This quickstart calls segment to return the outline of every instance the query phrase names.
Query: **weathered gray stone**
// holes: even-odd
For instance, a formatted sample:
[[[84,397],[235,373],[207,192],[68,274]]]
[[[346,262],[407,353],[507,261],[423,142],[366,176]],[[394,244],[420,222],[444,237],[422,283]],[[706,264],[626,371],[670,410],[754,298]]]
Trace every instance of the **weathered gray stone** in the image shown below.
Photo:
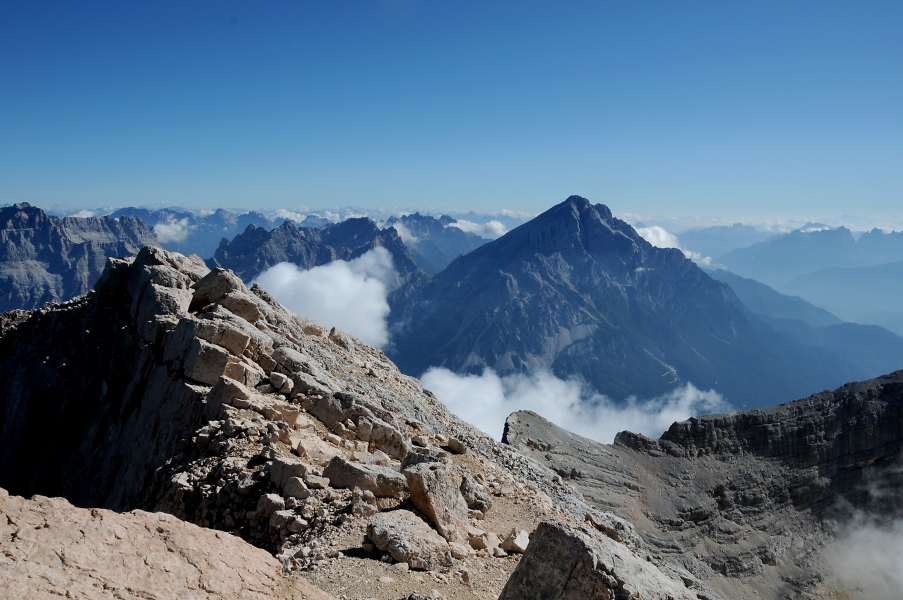
[[[425,570],[442,570],[450,568],[453,563],[447,542],[424,522],[410,511],[398,510],[393,512],[380,513],[370,517],[367,530],[367,536],[379,549],[389,553],[395,561],[407,563],[412,569]]]
[[[257,506],[257,514],[264,518],[268,518],[276,512],[285,509],[285,500],[280,496],[276,494],[267,494],[260,497]]]
[[[223,269],[216,268],[211,271],[194,285],[195,289],[191,303],[192,308],[199,308],[218,301],[226,294],[231,291],[244,289],[244,286],[240,279],[231,272]]]
[[[283,491],[284,496],[299,499],[306,499],[312,494],[304,482],[300,477],[290,477],[285,484]]]
[[[75,598],[143,598],[161,600],[195,599],[225,600],[269,598],[275,600],[330,600],[332,596],[312,586],[301,576],[283,577],[280,564],[271,554],[227,533],[203,528],[181,521],[169,514],[138,511],[118,513],[109,510],[76,508],[63,499],[37,496],[30,500],[10,495],[4,490],[0,490],[0,577],[2,598],[41,600],[69,596]]]
[[[492,500],[490,495],[483,486],[476,481],[466,470],[460,468],[460,473],[462,477],[460,491],[467,504],[468,508],[485,513],[492,507]]]
[[[542,522],[535,530],[526,552],[512,574],[501,595],[499,600],[544,600],[550,598],[565,600],[611,600],[629,597],[624,593],[628,589],[641,589],[644,600],[697,600],[696,593],[688,589],[682,581],[669,577],[649,562],[638,557],[626,547],[601,534],[591,535],[589,531],[579,531],[560,523]]]
[[[260,319],[260,311],[258,307],[257,302],[252,295],[240,290],[234,290],[229,292],[219,299],[219,304],[237,316],[251,323],[257,323]]]
[[[351,512],[355,517],[365,518],[369,517],[379,512],[379,507],[376,500],[376,496],[371,491],[355,488],[353,491],[351,506]]]
[[[500,542],[498,536],[494,533],[481,530],[474,528],[469,528],[468,533],[469,538],[468,542],[471,547],[476,550],[491,550],[499,546]]]
[[[459,440],[455,438],[449,438],[446,446],[452,453],[457,454],[463,454],[466,452],[467,448],[465,444]]]
[[[323,476],[328,478],[332,487],[348,489],[358,488],[372,492],[376,497],[395,498],[402,498],[406,495],[408,484],[405,476],[391,468],[370,464],[371,465],[350,462],[340,456],[335,456],[324,470]]]
[[[529,544],[529,534],[523,530],[516,529],[511,531],[505,539],[499,546],[508,553],[516,553],[521,554],[525,552]]]
[[[271,481],[276,484],[279,488],[284,490],[290,479],[295,477],[305,479],[310,473],[310,467],[300,460],[291,456],[287,456],[279,454],[273,457],[269,472]]]
[[[412,502],[433,524],[441,535],[450,542],[469,543],[467,505],[460,493],[461,475],[455,467],[442,463],[420,463],[406,468],[403,472],[407,480]]]

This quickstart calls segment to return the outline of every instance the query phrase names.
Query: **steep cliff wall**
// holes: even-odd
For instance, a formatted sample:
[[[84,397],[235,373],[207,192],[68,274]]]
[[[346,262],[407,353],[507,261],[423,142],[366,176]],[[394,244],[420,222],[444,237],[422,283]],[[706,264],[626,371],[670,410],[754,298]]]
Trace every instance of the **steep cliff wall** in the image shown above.
[[[101,274],[108,258],[132,256],[144,245],[157,243],[157,238],[152,228],[137,217],[125,216],[117,220],[109,217],[95,218],[56,217],[26,203],[0,208],[0,311],[36,308],[49,301],[57,302],[71,299],[88,292]]]

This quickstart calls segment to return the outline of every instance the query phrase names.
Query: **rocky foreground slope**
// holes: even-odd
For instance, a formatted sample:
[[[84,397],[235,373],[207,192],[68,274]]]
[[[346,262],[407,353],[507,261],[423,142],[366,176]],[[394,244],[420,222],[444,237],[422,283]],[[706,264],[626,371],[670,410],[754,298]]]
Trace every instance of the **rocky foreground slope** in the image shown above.
[[[122,514],[100,509],[80,509],[59,498],[36,497],[32,501],[11,495],[0,489],[0,514],[6,518],[0,522],[0,578],[3,582],[0,598],[39,600],[64,597],[79,598],[162,598],[229,600],[237,598],[329,600],[333,598],[300,578],[282,578],[280,564],[267,552],[249,546],[236,537],[183,522],[167,514],[138,511]]]
[[[660,442],[624,433],[615,447],[594,445],[527,414],[514,415],[506,432],[509,445],[498,443],[457,419],[416,380],[402,375],[382,353],[343,333],[289,313],[258,287],[248,289],[234,274],[149,246],[132,259],[111,260],[94,293],[63,304],[0,315],[0,486],[19,496],[61,496],[79,507],[164,512],[190,524],[231,533],[214,563],[254,569],[247,543],[272,553],[284,570],[289,598],[301,575],[337,598],[583,598],[708,599],[833,594],[836,590],[818,556],[833,535],[822,520],[833,500],[870,476],[883,477],[899,450],[898,383],[862,384],[859,414],[856,401],[824,396],[773,410],[678,423]],[[0,570],[16,581],[28,581],[37,568],[44,581],[77,581],[65,553],[36,565],[21,540],[61,533],[61,539],[27,547],[60,548],[75,525],[95,532],[94,513],[42,498],[30,501],[2,496],[0,507],[10,528],[0,540]],[[135,513],[120,516],[124,527],[144,528],[158,516]],[[132,552],[106,537],[86,553]],[[179,597],[162,589],[141,592],[148,598]],[[74,596],[91,597],[74,582]],[[173,569],[188,569],[174,557]],[[117,597],[106,589],[96,597]]]

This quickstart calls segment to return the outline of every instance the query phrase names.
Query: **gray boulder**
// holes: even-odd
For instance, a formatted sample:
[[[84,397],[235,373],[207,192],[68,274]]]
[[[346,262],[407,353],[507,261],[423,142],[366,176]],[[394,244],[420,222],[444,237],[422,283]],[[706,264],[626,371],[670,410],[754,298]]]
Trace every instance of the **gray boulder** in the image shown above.
[[[562,523],[544,523],[539,525],[533,534],[526,552],[500,595],[499,600],[545,600],[551,598],[558,600],[608,600],[639,597],[637,591],[641,590],[643,600],[697,600],[697,594],[686,588],[683,582],[669,577],[651,563],[638,557],[626,547],[600,534],[595,534],[589,530],[580,531]]]
[[[389,553],[398,562],[407,563],[411,569],[430,570],[442,570],[452,567],[452,559],[447,542],[424,522],[410,511],[400,510],[375,515],[370,518],[366,535],[379,549]]]
[[[468,507],[460,492],[462,477],[458,470],[452,466],[442,463],[420,463],[407,468],[403,471],[410,489],[411,501],[433,524],[441,535],[450,542],[468,544]]]
[[[323,476],[328,478],[332,487],[348,489],[359,488],[373,493],[376,497],[395,498],[403,498],[407,491],[407,480],[403,475],[391,468],[372,464],[351,463],[339,455],[332,459],[323,472]]]

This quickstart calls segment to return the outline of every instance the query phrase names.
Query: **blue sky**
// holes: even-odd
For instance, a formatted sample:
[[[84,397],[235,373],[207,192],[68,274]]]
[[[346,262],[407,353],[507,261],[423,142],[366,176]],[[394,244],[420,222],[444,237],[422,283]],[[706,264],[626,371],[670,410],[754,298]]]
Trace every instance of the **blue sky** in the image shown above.
[[[5,2],[0,5],[0,202],[79,207],[170,204],[195,208],[230,207],[288,208],[346,206],[492,211],[505,209],[539,212],[575,192],[632,215],[717,216],[729,219],[828,218],[849,214],[897,221],[903,195],[903,2],[419,2],[395,0],[378,2]]]

